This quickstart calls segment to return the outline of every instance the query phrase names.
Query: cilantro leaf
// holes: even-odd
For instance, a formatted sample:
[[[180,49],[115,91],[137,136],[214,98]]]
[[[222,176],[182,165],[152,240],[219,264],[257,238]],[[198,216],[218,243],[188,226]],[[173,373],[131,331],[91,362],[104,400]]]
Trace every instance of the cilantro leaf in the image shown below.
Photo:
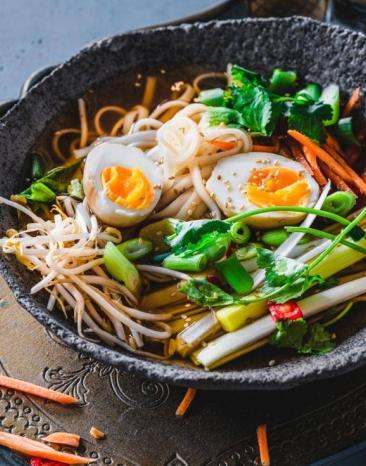
[[[236,110],[230,108],[224,107],[207,107],[207,114],[208,122],[209,126],[218,126],[222,123],[228,126],[234,126],[241,127],[244,125],[242,117],[240,113]]]
[[[232,80],[237,84],[244,83],[249,83],[253,84],[257,86],[267,86],[267,80],[262,76],[260,74],[234,64],[231,68],[230,72]]]
[[[294,320],[281,320],[276,323],[276,332],[271,336],[270,343],[275,346],[282,348],[286,348],[299,349],[302,345],[303,339],[307,331],[307,322],[302,318]]]
[[[288,122],[289,128],[294,129],[306,135],[318,143],[322,143],[325,138],[325,131],[323,121],[328,120],[332,117],[332,110],[331,106],[320,101],[316,102],[309,101],[301,101],[297,100],[290,105],[288,109]]]
[[[215,261],[221,259],[225,254],[231,242],[231,237],[229,233],[221,233],[217,231],[212,232],[203,234],[195,244],[191,242],[187,244],[184,250],[179,255],[183,257],[188,257],[198,253],[203,253],[207,257],[208,261]]]
[[[282,348],[289,348],[294,349],[301,354],[323,354],[329,352],[334,349],[335,345],[330,334],[323,325],[319,323],[309,324],[302,318],[294,320],[284,320],[276,322],[276,330],[270,339],[270,343],[275,346]]]
[[[318,323],[313,323],[315,324],[309,325],[308,332],[305,339],[305,343],[298,349],[298,352],[305,354],[315,353],[319,354],[323,354],[329,352],[334,349],[335,345],[331,335],[322,324]]]
[[[179,287],[179,291],[186,294],[189,300],[208,307],[221,306],[232,304],[234,304],[235,300],[231,295],[227,293],[217,286],[209,282],[205,279],[191,279]]]
[[[252,132],[260,133],[265,136],[270,136],[274,130],[281,112],[282,107],[281,103],[275,101],[274,96],[265,88],[248,84],[240,87],[236,86],[232,86],[228,102],[232,107],[240,113],[242,120],[243,126]]]
[[[317,275],[309,275],[308,270],[308,265],[289,258],[277,255],[271,251],[259,247],[257,250],[257,266],[265,270],[265,281],[260,290],[262,295],[278,303],[283,303],[296,298],[304,294],[311,287],[317,285],[321,285],[325,283],[324,279]]]
[[[229,223],[218,220],[194,220],[196,221],[178,222],[175,227],[175,234],[165,238],[166,243],[171,247],[173,251],[177,254],[184,251],[189,244],[192,249],[192,245],[198,243],[202,236],[208,233],[225,233],[229,231],[230,227]]]

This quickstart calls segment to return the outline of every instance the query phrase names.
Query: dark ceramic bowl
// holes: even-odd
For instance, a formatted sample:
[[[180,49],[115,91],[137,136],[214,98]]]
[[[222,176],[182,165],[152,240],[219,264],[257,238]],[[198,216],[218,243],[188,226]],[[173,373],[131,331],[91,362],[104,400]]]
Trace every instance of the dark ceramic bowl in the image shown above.
[[[266,73],[276,66],[294,69],[305,79],[326,84],[336,81],[346,93],[358,86],[366,89],[366,37],[360,34],[299,17],[285,19],[249,19],[178,26],[131,32],[103,40],[87,47],[65,64],[60,66],[34,88],[10,111],[0,124],[0,194],[7,197],[18,190],[22,181],[26,156],[53,119],[62,113],[65,105],[92,88],[103,88],[104,81],[132,70],[154,67],[175,68],[185,64],[214,67],[223,69],[228,62],[234,62]],[[286,388],[302,383],[343,373],[363,364],[366,360],[366,331],[363,313],[355,313],[336,331],[340,341],[336,349],[327,355],[302,357],[269,348],[258,351],[221,369],[210,372],[189,366],[158,362],[82,340],[77,335],[74,327],[59,312],[48,313],[40,296],[29,296],[30,283],[37,277],[19,265],[13,257],[1,256],[0,269],[20,304],[39,321],[66,344],[108,364],[153,378],[172,383],[203,388],[240,389],[271,389]],[[16,216],[7,207],[1,207],[0,234],[16,224]],[[268,361],[274,358],[278,364],[269,368]],[[366,114],[364,105],[359,114]]]

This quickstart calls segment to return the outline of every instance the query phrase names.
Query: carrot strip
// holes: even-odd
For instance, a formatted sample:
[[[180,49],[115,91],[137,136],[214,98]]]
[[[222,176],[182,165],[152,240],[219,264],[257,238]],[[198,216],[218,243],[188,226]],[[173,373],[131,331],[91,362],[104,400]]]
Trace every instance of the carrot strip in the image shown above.
[[[181,402],[177,408],[176,412],[176,416],[180,417],[184,416],[190,406],[192,402],[195,397],[197,390],[193,388],[188,388]]]
[[[303,152],[310,166],[313,173],[313,175],[315,179],[320,186],[325,186],[327,182],[327,181],[320,169],[317,160],[317,158],[313,151],[308,148],[308,147],[304,146],[303,148]]]
[[[317,157],[328,165],[330,169],[346,181],[358,187],[358,188],[362,193],[366,194],[366,184],[347,164],[337,152],[332,149],[332,153],[333,157],[327,152],[323,149],[317,145],[310,139],[306,136],[295,130],[288,130],[288,134],[312,151]]]
[[[0,386],[22,392],[42,398],[60,403],[66,405],[74,404],[79,403],[77,399],[69,395],[58,392],[53,390],[38,386],[34,384],[10,377],[0,375]]]
[[[297,162],[301,163],[304,167],[310,174],[314,175],[313,171],[300,148],[296,142],[292,140],[287,141],[293,157]]]
[[[63,432],[56,432],[50,434],[46,437],[42,439],[44,441],[61,445],[64,445],[77,448],[79,446],[80,442],[80,436],[76,434],[69,433]]]
[[[349,193],[355,194],[354,192],[344,180],[335,173],[331,171],[327,165],[320,161],[321,170],[322,170],[326,177],[330,179],[336,188],[342,191],[351,192]]]
[[[210,140],[209,143],[217,147],[222,150],[229,150],[233,149],[236,145],[236,142],[232,141],[214,140]]]
[[[358,105],[360,98],[360,87],[359,87],[354,90],[344,108],[342,117],[348,117],[356,106]]]
[[[259,145],[253,145],[252,147],[252,151],[255,152],[263,152],[274,153],[276,152],[276,148],[275,146]]]
[[[257,439],[260,458],[261,464],[263,466],[270,466],[270,459],[268,443],[267,431],[267,427],[266,424],[262,424],[258,426],[256,431],[257,435]]]
[[[0,445],[27,456],[34,456],[45,459],[61,462],[67,464],[88,464],[96,461],[95,459],[83,457],[69,453],[58,451],[40,442],[29,439],[18,435],[0,432]]]
[[[349,179],[350,183],[355,185],[363,194],[366,194],[366,184],[362,179],[347,163],[339,153],[330,147],[326,146],[327,149],[332,156],[347,173],[349,175]]]
[[[327,146],[332,148],[342,155],[343,156],[342,150],[340,145],[338,141],[329,133],[327,133],[326,140],[326,144]]]

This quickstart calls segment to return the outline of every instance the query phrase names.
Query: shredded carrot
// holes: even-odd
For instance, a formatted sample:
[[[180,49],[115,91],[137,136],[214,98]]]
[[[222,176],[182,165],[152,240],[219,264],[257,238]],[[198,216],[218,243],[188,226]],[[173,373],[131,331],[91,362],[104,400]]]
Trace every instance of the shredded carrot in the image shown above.
[[[263,466],[270,466],[270,459],[268,443],[267,431],[267,427],[266,424],[262,424],[257,427],[257,439],[258,445],[261,464]]]
[[[68,446],[77,448],[79,446],[80,442],[80,436],[76,434],[69,433],[63,432],[55,432],[42,439],[44,441],[61,445],[66,445]]]
[[[97,461],[94,459],[83,457],[69,453],[58,451],[40,442],[29,439],[18,435],[0,432],[0,445],[27,456],[34,456],[45,459],[61,462],[67,464],[88,464]]]
[[[348,117],[356,106],[358,105],[360,98],[360,87],[359,87],[354,90],[344,108],[342,117]]]
[[[253,145],[252,147],[252,151],[255,152],[263,152],[274,153],[276,152],[276,148],[275,146],[259,145]]]
[[[340,145],[338,141],[329,133],[327,133],[326,140],[326,144],[327,146],[332,148],[342,155],[342,150]]]
[[[60,403],[66,405],[74,404],[79,403],[77,399],[69,395],[58,392],[53,390],[38,386],[34,384],[10,377],[2,375],[0,375],[0,386],[22,392],[42,398]]]
[[[306,158],[306,159],[310,166],[314,177],[317,182],[320,186],[322,186],[326,185],[327,181],[320,169],[317,160],[317,158],[313,151],[308,148],[309,147],[304,146],[303,148],[303,152]]]
[[[217,140],[213,140],[207,141],[211,144],[217,147],[222,150],[229,150],[233,149],[236,145],[236,142],[232,141],[227,141],[219,140],[215,139]]]
[[[305,169],[313,175],[314,174],[312,169],[300,148],[296,142],[292,140],[288,140],[288,142],[291,152],[292,155],[295,160],[303,165]]]
[[[333,184],[337,189],[355,194],[354,192],[348,184],[340,177],[335,173],[331,171],[327,165],[320,161],[320,165],[321,169],[325,176],[331,180]]]
[[[177,408],[176,412],[176,416],[180,417],[184,416],[190,406],[192,402],[195,397],[197,390],[193,388],[188,388],[181,402]]]
[[[327,147],[329,151],[332,150],[332,156],[325,150],[316,144],[306,136],[295,130],[288,130],[288,134],[312,151],[314,155],[327,164],[329,168],[347,182],[356,186],[362,193],[366,194],[366,184],[354,171],[334,149]]]
[[[366,194],[366,184],[358,174],[351,168],[340,154],[335,150],[330,147],[326,146],[325,146],[328,151],[332,156],[347,173],[349,177],[348,181],[355,186],[364,194]]]
[[[90,430],[90,436],[97,440],[100,440],[105,438],[105,433],[102,431],[93,426],[92,426]]]

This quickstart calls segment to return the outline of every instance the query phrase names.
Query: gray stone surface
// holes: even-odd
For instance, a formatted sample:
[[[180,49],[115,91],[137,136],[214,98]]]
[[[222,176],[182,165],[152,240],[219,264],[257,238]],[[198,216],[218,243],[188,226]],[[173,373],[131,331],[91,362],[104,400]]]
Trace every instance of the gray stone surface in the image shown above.
[[[16,97],[21,84],[31,72],[38,68],[63,62],[85,45],[90,42],[112,34],[120,33],[128,30],[173,20],[186,15],[191,15],[201,9],[205,9],[218,1],[212,0],[133,0],[19,0],[0,0],[0,100]]]
[[[71,100],[102,81],[125,71],[142,67],[146,65],[172,67],[182,63],[211,64],[221,68],[228,62],[237,62],[260,71],[265,71],[279,65],[297,70],[303,78],[318,81],[323,84],[336,81],[346,92],[357,86],[366,87],[366,74],[364,70],[366,55],[366,39],[363,35],[301,18],[279,20],[251,20],[216,22],[200,25],[173,27],[122,35],[97,43],[84,50],[31,90],[27,97],[16,106],[0,126],[0,194],[7,196],[17,191],[26,154],[50,120],[60,112],[67,101]],[[75,333],[74,328],[64,321],[60,314],[48,314],[39,297],[29,296],[30,284],[33,280],[32,275],[19,266],[13,258],[1,257],[0,269],[19,301],[29,312],[67,344],[103,362],[160,380],[198,387],[228,389],[264,389],[283,388],[345,372],[364,364],[366,357],[365,339],[366,329],[361,330],[344,340],[333,352],[321,357],[307,357],[288,360],[271,368],[266,366],[266,361],[256,360],[253,366],[248,366],[246,357],[222,370],[207,372],[200,369],[184,368],[140,358],[81,340]],[[15,223],[15,216],[7,208],[1,208],[0,234]],[[363,106],[361,112],[366,113]]]

